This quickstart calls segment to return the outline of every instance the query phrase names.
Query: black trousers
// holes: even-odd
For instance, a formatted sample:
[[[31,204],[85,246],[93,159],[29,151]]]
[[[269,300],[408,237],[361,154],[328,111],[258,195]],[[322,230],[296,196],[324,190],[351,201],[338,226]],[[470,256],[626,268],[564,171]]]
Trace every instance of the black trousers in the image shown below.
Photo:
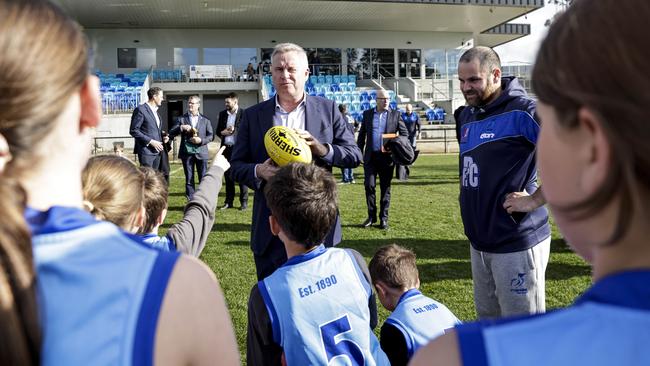
[[[195,182],[194,173],[196,169],[198,177],[198,183],[200,184],[207,170],[208,163],[207,159],[200,159],[195,155],[189,155],[181,159],[183,165],[185,176],[185,192],[187,200],[191,200],[195,191]]]
[[[394,171],[394,164],[389,154],[384,154],[380,152],[373,152],[371,157],[368,163],[364,163],[364,185],[368,210],[368,217],[376,221],[377,216],[376,199],[376,182],[377,176],[379,177],[380,191],[380,207],[379,218],[388,220],[388,211],[390,204],[390,192],[391,182]]]
[[[262,280],[272,274],[275,270],[283,265],[287,260],[286,250],[284,245],[278,237],[273,236],[264,253],[260,255],[254,254],[254,259],[256,267],[256,271],[258,280]]]
[[[226,195],[224,203],[232,206],[234,201],[235,193],[235,181],[231,175],[231,170],[229,169],[225,174]],[[239,184],[240,191],[239,198],[240,204],[243,206],[247,205],[248,199],[248,187],[243,184]],[[224,151],[223,155],[229,162],[232,154],[233,147],[228,145]]]

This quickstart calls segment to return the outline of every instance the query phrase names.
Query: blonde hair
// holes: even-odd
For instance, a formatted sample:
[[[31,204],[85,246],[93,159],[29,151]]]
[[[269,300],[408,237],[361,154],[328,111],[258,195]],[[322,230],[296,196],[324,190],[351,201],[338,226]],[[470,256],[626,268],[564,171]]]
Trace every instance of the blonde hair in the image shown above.
[[[79,26],[56,6],[46,1],[2,0],[0,4],[0,82],[0,134],[6,138],[12,159],[8,162],[0,178],[0,194],[3,198],[0,203],[0,294],[0,364],[39,364],[41,343],[35,288],[35,274],[30,236],[23,214],[26,202],[26,194],[18,182],[42,160],[43,149],[34,149],[52,133],[58,117],[64,110],[71,95],[80,90],[88,75],[88,57],[85,38]]]
[[[88,65],[87,42],[79,26],[58,8],[46,1],[33,1],[3,0],[0,12],[0,47],[3,51],[0,60],[0,108],[1,114],[0,133],[7,138],[13,159],[7,167],[6,174],[19,179],[24,172],[34,170],[34,165],[44,157],[36,155],[42,150],[33,148],[50,135],[58,116],[62,113],[71,95],[80,90],[88,76]]]
[[[305,66],[309,65],[308,64],[308,60],[306,52],[302,47],[296,44],[292,43],[280,43],[275,46],[271,56],[272,62],[277,54],[285,54],[283,53],[293,52],[297,53],[304,62]]]
[[[134,219],[143,206],[144,198],[144,175],[131,161],[115,155],[105,155],[90,158],[82,173],[82,178],[84,205],[87,211],[100,220],[106,220],[128,231],[132,229]]]

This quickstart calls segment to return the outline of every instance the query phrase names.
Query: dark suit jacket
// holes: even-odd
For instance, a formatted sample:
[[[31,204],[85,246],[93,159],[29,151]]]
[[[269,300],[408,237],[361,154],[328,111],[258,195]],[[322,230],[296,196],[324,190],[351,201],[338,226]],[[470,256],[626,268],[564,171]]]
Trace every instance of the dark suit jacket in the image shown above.
[[[225,136],[220,133],[226,128],[228,118],[228,114],[227,110],[224,110],[219,113],[218,118],[217,129],[214,134],[219,136],[221,140],[221,146],[225,145]],[[239,106],[235,118],[234,132],[232,136],[234,137],[236,142],[237,135],[240,125],[241,120],[243,113],[243,109]]]
[[[130,125],[130,135],[135,138],[134,154],[153,155],[157,155],[160,153],[151,146],[147,146],[151,140],[162,142],[161,128],[157,127],[156,119],[150,107],[144,104],[138,105],[133,112]]]
[[[196,128],[198,132],[198,136],[201,140],[199,147],[198,153],[194,154],[189,154],[186,147],[186,142],[189,143],[190,136],[185,132],[181,133],[180,129],[181,125],[191,125],[189,113],[188,112],[178,118],[174,126],[169,130],[170,140],[181,134],[181,141],[179,151],[179,158],[184,158],[192,155],[196,155],[199,159],[208,160],[208,149],[207,144],[213,140],[213,134],[211,121],[200,114],[198,116],[198,122]]]
[[[265,251],[273,236],[270,230],[268,219],[270,212],[263,193],[263,180],[255,178],[255,165],[260,164],[269,158],[264,145],[263,139],[267,130],[274,125],[275,103],[275,97],[244,110],[231,161],[231,170],[234,180],[247,185],[255,190],[252,225],[251,246],[254,253],[260,255]],[[334,102],[321,97],[307,96],[305,110],[305,129],[320,142],[324,144],[330,144],[333,154],[331,161],[325,161],[320,158],[315,158],[315,163],[330,169],[332,166],[353,168],[359,165],[362,154],[354,142],[354,136],[346,126],[347,122],[340,113]],[[338,217],[335,225],[324,242],[329,246],[337,244],[341,241],[341,234],[340,221]]]
[[[370,161],[372,155],[373,117],[376,109],[370,109],[363,112],[363,118],[357,140],[357,144],[360,150],[363,151],[363,157],[364,165]],[[397,133],[401,136],[408,136],[408,131],[405,124],[401,119],[401,115],[399,111],[390,109],[388,112],[385,129],[382,133]]]

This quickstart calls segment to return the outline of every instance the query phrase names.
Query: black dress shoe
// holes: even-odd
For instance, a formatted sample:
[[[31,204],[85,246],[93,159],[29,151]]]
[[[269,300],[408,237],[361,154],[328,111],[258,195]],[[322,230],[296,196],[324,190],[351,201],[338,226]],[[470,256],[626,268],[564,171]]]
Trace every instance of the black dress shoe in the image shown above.
[[[247,210],[247,203],[242,203],[239,209],[240,211],[244,211]]]
[[[233,206],[234,205],[228,203],[224,204],[221,208],[220,206],[220,210],[224,210],[226,209],[233,208]]]
[[[376,222],[376,219],[367,218],[361,225],[361,227],[365,228],[369,227]]]
[[[385,230],[389,228],[388,221],[385,219],[381,219],[383,220],[380,220],[379,228]]]

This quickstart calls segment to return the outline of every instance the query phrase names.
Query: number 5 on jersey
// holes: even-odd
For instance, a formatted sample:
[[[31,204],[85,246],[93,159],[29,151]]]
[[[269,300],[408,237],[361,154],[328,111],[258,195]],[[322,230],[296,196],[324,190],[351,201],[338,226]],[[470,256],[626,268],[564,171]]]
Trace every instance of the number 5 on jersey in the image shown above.
[[[346,315],[320,326],[320,331],[324,348],[328,361],[328,365],[341,365],[345,364],[350,365],[364,365],[364,358],[361,348],[353,341],[344,339],[342,335],[353,330],[352,329],[347,314]]]

